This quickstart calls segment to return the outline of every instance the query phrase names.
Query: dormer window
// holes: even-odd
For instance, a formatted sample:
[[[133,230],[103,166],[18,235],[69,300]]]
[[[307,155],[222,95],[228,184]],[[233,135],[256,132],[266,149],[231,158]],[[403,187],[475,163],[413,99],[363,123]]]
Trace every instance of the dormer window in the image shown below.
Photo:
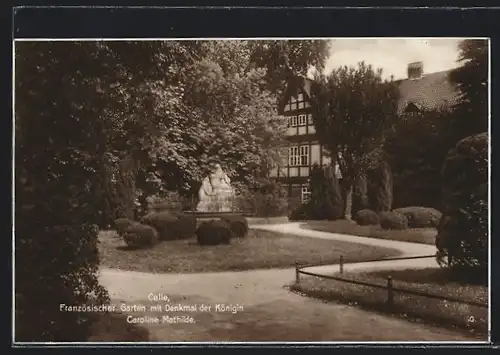
[[[414,63],[409,63],[407,69],[408,79],[413,80],[419,79],[422,78],[423,74],[423,62],[412,62]]]

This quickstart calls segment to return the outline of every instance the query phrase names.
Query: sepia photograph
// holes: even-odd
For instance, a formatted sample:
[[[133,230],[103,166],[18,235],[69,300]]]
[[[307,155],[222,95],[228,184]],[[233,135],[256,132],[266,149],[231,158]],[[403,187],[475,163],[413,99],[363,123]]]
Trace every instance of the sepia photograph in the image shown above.
[[[121,344],[132,343],[182,344],[209,343],[403,343],[407,342],[488,343],[490,330],[490,224],[489,199],[490,43],[488,38],[408,37],[334,38],[42,39],[17,39],[13,45],[14,226],[12,241],[14,290],[12,335],[14,344],[47,343]]]

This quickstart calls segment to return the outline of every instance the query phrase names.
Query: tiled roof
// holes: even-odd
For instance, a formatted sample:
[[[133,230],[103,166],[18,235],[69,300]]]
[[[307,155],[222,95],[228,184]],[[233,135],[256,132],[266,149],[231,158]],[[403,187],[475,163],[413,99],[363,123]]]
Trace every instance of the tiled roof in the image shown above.
[[[398,104],[398,114],[403,113],[410,103],[414,105],[419,109],[423,111],[428,110],[443,109],[451,107],[457,103],[460,96],[458,89],[449,81],[448,77],[449,71],[444,71],[427,74],[418,79],[404,79],[399,82],[400,94],[400,100]]]
[[[398,114],[403,113],[409,105],[413,104],[417,108],[422,111],[449,108],[453,106],[458,102],[460,95],[458,88],[451,83],[448,78],[450,70],[426,74],[418,79],[405,79],[397,81],[399,85],[400,93],[400,100],[398,104]],[[305,77],[295,76],[290,81],[280,108],[281,109],[295,90],[300,89],[308,96],[310,96],[311,85],[314,81]]]

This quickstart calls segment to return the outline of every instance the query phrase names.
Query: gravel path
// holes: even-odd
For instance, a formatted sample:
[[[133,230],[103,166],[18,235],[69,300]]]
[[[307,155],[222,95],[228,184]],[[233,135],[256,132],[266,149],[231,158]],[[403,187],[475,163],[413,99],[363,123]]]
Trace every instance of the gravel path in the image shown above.
[[[145,309],[129,309],[122,312],[133,317],[142,318],[142,324],[150,330],[152,341],[179,342],[206,341],[230,342],[247,341],[291,342],[310,341],[333,341],[479,341],[468,334],[423,324],[419,324],[341,304],[327,303],[288,292],[283,286],[292,282],[294,277],[293,269],[191,274],[156,274],[108,269],[100,269],[100,283],[105,286],[118,310],[122,307],[143,305]],[[370,238],[347,236],[300,229],[300,224],[291,223],[284,225],[251,226],[255,228],[319,238],[342,240],[397,248],[406,253],[429,253],[429,246],[376,239],[377,244]],[[163,308],[168,301],[170,305],[196,306],[196,310],[184,310],[176,313],[149,309],[158,304]],[[158,294],[168,296],[169,301],[148,300]],[[178,323],[170,323],[176,315],[190,318],[177,318]],[[185,323],[180,320],[195,322]]]
[[[253,228],[300,236],[356,243],[372,246],[384,247],[398,250],[400,253],[400,257],[408,257],[430,255],[434,255],[436,251],[435,246],[419,243],[414,243],[349,235],[325,232],[306,229],[302,229],[300,222],[283,224],[254,226]],[[378,262],[365,262],[345,264],[344,271],[371,271],[389,269],[426,268],[439,267],[434,257],[422,259],[392,260]],[[324,266],[309,267],[302,270],[320,274],[332,274],[338,272],[340,266],[336,265],[326,265]]]

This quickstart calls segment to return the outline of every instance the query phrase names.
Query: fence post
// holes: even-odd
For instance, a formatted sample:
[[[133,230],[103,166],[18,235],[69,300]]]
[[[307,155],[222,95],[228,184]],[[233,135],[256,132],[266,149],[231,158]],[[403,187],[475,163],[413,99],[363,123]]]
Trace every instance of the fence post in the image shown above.
[[[392,278],[393,277],[389,276],[387,278],[387,304],[390,309],[392,307],[394,302],[393,293],[393,285]]]
[[[295,262],[295,270],[296,284],[298,284],[300,280],[299,266],[298,262]]]
[[[344,266],[343,263],[344,265],[343,255],[340,256],[339,266],[339,270],[340,274],[343,274],[343,270]]]

